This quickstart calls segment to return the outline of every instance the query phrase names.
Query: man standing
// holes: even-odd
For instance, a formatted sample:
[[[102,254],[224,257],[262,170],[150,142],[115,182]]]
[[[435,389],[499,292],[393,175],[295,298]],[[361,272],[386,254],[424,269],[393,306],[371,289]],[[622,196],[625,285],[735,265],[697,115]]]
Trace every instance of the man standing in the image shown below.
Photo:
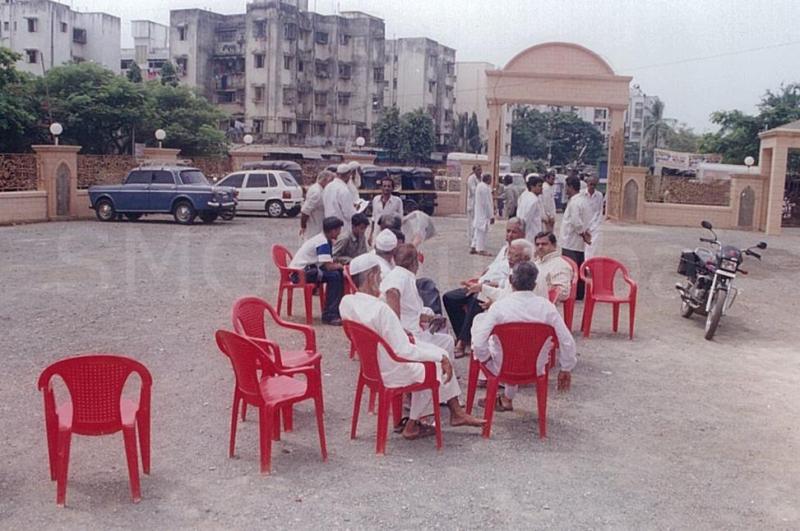
[[[478,184],[475,193],[475,208],[473,222],[473,237],[470,254],[478,254],[484,256],[491,256],[486,250],[486,241],[490,224],[494,224],[494,205],[492,197],[491,182],[491,175],[485,173],[482,177],[482,182]]]
[[[580,268],[585,258],[584,252],[586,245],[592,243],[590,228],[593,216],[586,196],[580,193],[581,180],[577,177],[571,176],[566,179],[566,186],[565,190],[568,200],[562,219],[560,240],[562,248],[562,254],[572,259]],[[579,280],[578,283],[576,300],[583,300],[585,287],[584,282]]]
[[[351,221],[352,217],[356,212],[352,193],[348,186],[351,172],[349,165],[345,164],[340,164],[337,168],[337,173],[336,178],[324,188],[323,195],[323,201],[325,217],[334,217],[342,221],[343,225],[342,234],[347,236],[351,231]]]
[[[604,217],[604,195],[596,189],[598,179],[594,176],[588,176],[585,180],[587,186],[585,191],[580,192],[587,197],[587,202],[592,213],[592,221],[589,230],[592,236],[591,243],[586,245],[585,254],[585,258],[588,259],[596,255],[601,241],[601,227]]]
[[[540,199],[542,203],[543,213],[543,230],[549,232],[554,232],[556,216],[555,191],[554,186],[556,175],[555,170],[549,170],[545,176]]]
[[[516,322],[542,323],[553,327],[559,343],[558,362],[560,369],[558,377],[558,390],[568,391],[571,384],[571,371],[577,363],[575,341],[555,306],[545,298],[536,296],[533,292],[537,277],[537,267],[528,261],[514,266],[510,281],[513,292],[492,305],[487,312],[476,317],[473,327],[473,354],[478,361],[487,362],[488,369],[494,374],[498,374],[502,366],[503,354],[501,346],[498,341],[490,341],[494,327],[500,324]],[[513,411],[513,399],[518,387],[514,385],[506,385],[504,396],[498,396],[497,411]],[[537,356],[537,374],[543,374],[549,358],[548,354],[552,345],[547,341]]]
[[[353,258],[368,252],[366,237],[366,231],[369,224],[369,220],[365,214],[358,213],[353,215],[351,222],[352,228],[352,232],[344,237],[339,239],[334,245],[333,254],[334,260],[338,263],[347,265]]]
[[[468,236],[470,243],[470,253],[474,255],[475,251],[473,243],[473,235],[474,229],[473,224],[475,208],[475,194],[477,187],[481,180],[482,169],[480,165],[474,165],[472,168],[473,172],[469,176],[467,180],[467,204],[466,208],[467,212],[467,218]]]
[[[325,216],[324,212],[323,197],[324,188],[335,178],[335,173],[323,169],[318,175],[316,182],[307,190],[305,199],[302,206],[300,221],[301,227],[299,235],[302,241],[306,235],[310,236],[314,236],[318,234],[322,231],[322,223]]]
[[[400,197],[393,195],[394,187],[394,182],[392,178],[387,175],[381,179],[381,194],[373,198],[372,203],[372,218],[369,239],[369,244],[372,245],[373,237],[376,231],[376,225],[379,225],[380,218],[384,215],[388,215],[402,219],[403,215],[403,204]]]
[[[556,303],[566,300],[570,295],[573,272],[571,265],[563,258],[556,245],[557,241],[556,236],[551,232],[541,232],[535,236],[536,255],[534,262],[538,270],[537,282],[534,293],[549,300],[549,290],[558,289],[558,296]]]
[[[518,201],[519,195],[519,189],[514,184],[513,177],[507,174],[504,178],[504,187],[503,191],[505,208],[507,213],[508,219],[510,219],[517,216]]]
[[[342,221],[334,217],[326,217],[323,221],[323,231],[305,241],[294,256],[288,267],[304,270],[306,282],[317,283],[326,283],[326,302],[322,314],[323,323],[337,326],[342,324],[339,315],[339,305],[343,292],[343,266],[333,261],[332,252],[332,244],[339,236],[343,225]]]
[[[460,388],[454,373],[452,364],[447,352],[432,344],[424,342],[411,343],[397,314],[383,301],[379,298],[381,279],[380,267],[374,255],[367,254],[354,259],[350,265],[350,271],[358,292],[342,299],[340,311],[343,318],[365,325],[375,331],[392,349],[400,357],[417,363],[400,363],[390,358],[379,345],[378,360],[383,382],[390,387],[402,387],[424,381],[425,369],[421,362],[431,361],[437,363],[437,378],[440,382],[439,399],[447,404],[450,411],[450,426],[482,426],[484,421],[466,414],[459,402]],[[432,413],[437,404],[433,404],[430,391],[419,391],[411,394],[409,418],[402,431],[403,437],[410,440],[434,434],[435,429],[420,422],[421,418]]]
[[[529,242],[533,243],[535,236],[541,231],[544,214],[540,197],[542,191],[543,179],[537,175],[533,175],[528,177],[526,184],[529,189],[520,196],[517,215],[525,221],[526,231],[525,237]]]

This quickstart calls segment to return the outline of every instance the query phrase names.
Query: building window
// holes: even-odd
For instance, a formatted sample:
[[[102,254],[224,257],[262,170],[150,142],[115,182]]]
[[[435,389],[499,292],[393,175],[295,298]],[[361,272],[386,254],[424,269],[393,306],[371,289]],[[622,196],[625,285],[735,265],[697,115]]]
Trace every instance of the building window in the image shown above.
[[[339,44],[343,46],[346,46],[350,44],[351,37],[349,34],[341,33],[339,35]]]
[[[284,69],[289,70],[291,70],[293,65],[293,57],[291,56],[285,55],[283,65]]]
[[[253,33],[253,37],[256,38],[262,39],[266,37],[267,29],[267,20],[258,20],[254,22]]]
[[[350,102],[351,94],[348,92],[340,92],[342,93],[338,93],[338,105],[341,107],[345,107],[349,106]]]
[[[316,44],[323,45],[327,45],[329,41],[329,37],[327,32],[315,32],[315,40]]]
[[[342,79],[351,79],[352,65],[347,63],[339,63],[338,67],[339,73],[339,77]]]
[[[38,19],[36,18],[27,18],[27,31],[31,33],[39,31],[38,30]]]
[[[265,58],[265,54],[256,53],[258,54],[254,54],[254,68],[255,68],[259,69],[264,68]]]
[[[295,101],[295,92],[293,88],[289,87],[284,87],[283,89],[282,100],[284,105],[293,105]]]
[[[315,131],[317,135],[321,136],[325,136],[326,134],[326,124],[323,122],[319,122],[315,124]]]
[[[449,61],[446,65],[446,71],[448,75],[452,75],[454,72],[454,63],[450,62]]]
[[[377,83],[383,82],[384,80],[384,68],[382,67],[378,67],[373,69],[373,81]]]
[[[218,41],[223,42],[236,42],[236,30],[224,30],[217,32],[216,36]]]
[[[327,61],[323,61],[317,60],[315,65],[316,67],[316,76],[320,78],[329,78],[329,64]]]
[[[176,67],[180,76],[185,76],[187,71],[188,65],[188,57],[176,57]]]
[[[4,31],[9,31],[9,23],[8,21],[4,21],[3,23],[3,27]]]
[[[120,68],[121,66],[121,70],[126,70],[130,69],[134,61],[131,59],[123,59],[122,58]]]
[[[282,133],[287,134],[291,134],[292,132],[292,121],[290,120],[283,120],[281,121],[282,129]]]
[[[217,92],[217,103],[225,104],[226,103],[235,103],[235,92]]]
[[[254,94],[253,101],[257,103],[263,102],[264,96],[264,87],[262,86],[255,86],[253,87],[254,91]]]
[[[372,109],[375,110],[379,110],[381,106],[380,100],[378,95],[373,95],[372,98]]]
[[[60,25],[60,29],[61,33],[67,33],[68,29],[68,24],[64,22],[61,22]],[[7,30],[7,23],[8,25],[7,21],[5,24]]]
[[[187,38],[187,26],[178,26],[178,37],[180,41],[185,41]]]
[[[292,23],[285,23],[284,26],[284,39],[289,40],[293,40],[297,39],[297,25]]]
[[[87,33],[85,29],[73,28],[73,42],[80,44],[86,44],[87,40]]]
[[[392,82],[392,86],[394,90],[397,90],[398,86],[398,83],[397,78],[394,78]]]
[[[298,72],[303,72],[304,70],[304,62],[302,61],[298,61],[298,65],[297,68]]]
[[[328,92],[315,92],[315,106],[320,107],[326,107],[328,102]]]
[[[252,132],[256,134],[258,134],[262,133],[263,129],[264,121],[263,119],[254,119],[252,122]]]
[[[429,81],[428,84],[428,89],[429,93],[433,93],[435,90],[436,86],[436,82],[434,81]]]
[[[31,64],[36,64],[39,62],[38,59],[38,54],[39,54],[38,50],[34,49],[26,49],[25,51],[27,62]]]

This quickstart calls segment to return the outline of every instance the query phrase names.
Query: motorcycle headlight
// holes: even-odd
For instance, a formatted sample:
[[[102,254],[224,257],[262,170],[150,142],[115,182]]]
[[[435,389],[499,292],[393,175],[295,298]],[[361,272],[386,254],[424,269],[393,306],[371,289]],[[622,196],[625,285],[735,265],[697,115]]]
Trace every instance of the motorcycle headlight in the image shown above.
[[[738,261],[723,258],[720,265],[721,269],[731,272],[735,273],[737,269],[738,265]]]

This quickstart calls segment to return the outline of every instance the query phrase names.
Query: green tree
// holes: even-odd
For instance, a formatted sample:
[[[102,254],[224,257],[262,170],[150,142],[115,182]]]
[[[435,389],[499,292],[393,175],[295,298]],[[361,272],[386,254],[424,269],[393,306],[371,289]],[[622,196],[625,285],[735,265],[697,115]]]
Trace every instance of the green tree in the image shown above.
[[[178,73],[177,69],[173,63],[168,61],[162,65],[160,74],[161,84],[175,87],[179,85],[179,80]]]
[[[399,110],[396,106],[392,106],[384,111],[382,117],[375,123],[375,133],[377,145],[389,151],[392,158],[396,158],[399,154],[403,143],[401,123]]]
[[[435,140],[434,125],[432,117],[421,108],[411,112],[404,114],[401,119],[401,129],[402,143],[400,155],[403,159],[417,162],[428,160],[435,146]]]
[[[762,123],[759,117],[748,115],[738,110],[732,111],[718,111],[711,114],[711,121],[719,126],[719,130],[715,133],[704,134],[700,142],[699,151],[706,153],[720,153],[723,157],[723,161],[727,163],[741,164],[744,158],[749,155],[758,158],[760,143],[757,134],[763,130]]]
[[[137,63],[133,61],[126,74],[128,80],[134,83],[141,83],[143,80],[141,70]]]
[[[690,127],[683,123],[679,123],[674,127],[670,128],[667,132],[665,142],[666,147],[671,150],[685,152],[697,152],[700,142],[700,135],[696,134]]]
[[[563,165],[578,162],[593,164],[597,163],[603,155],[604,142],[601,133],[591,124],[580,119],[576,114],[569,112],[542,112],[535,109],[523,107],[515,110],[512,126],[512,156],[522,156],[532,160],[538,159],[549,160],[550,165]]]
[[[474,111],[470,117],[467,126],[466,135],[468,146],[468,151],[471,153],[481,153],[483,143],[480,134],[476,113]]]
[[[15,64],[21,56],[6,48],[0,48],[0,152],[20,152],[28,150],[31,144],[44,141],[47,137],[43,127],[39,126],[39,119],[41,115],[41,108],[35,94],[35,86],[32,76],[16,70]]]
[[[455,139],[455,147],[457,151],[466,152],[467,150],[467,131],[469,119],[468,113],[459,113],[456,118],[454,135]]]
[[[547,136],[548,124],[545,114],[535,109],[523,106],[515,109],[513,113],[512,126],[512,136],[511,155],[524,157],[530,159],[547,158]]]
[[[651,110],[650,116],[645,120],[645,124],[640,144],[639,159],[639,165],[651,162],[653,158],[654,149],[662,147],[675,121],[664,117],[664,112],[665,104],[657,98]],[[647,149],[647,157],[644,157],[645,146]]]

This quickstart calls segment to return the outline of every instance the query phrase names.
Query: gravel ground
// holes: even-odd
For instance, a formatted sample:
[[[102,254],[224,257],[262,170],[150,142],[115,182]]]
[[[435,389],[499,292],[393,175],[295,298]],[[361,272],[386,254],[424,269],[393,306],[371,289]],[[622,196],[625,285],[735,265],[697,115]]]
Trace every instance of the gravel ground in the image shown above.
[[[386,457],[374,456],[375,418],[363,413],[359,439],[348,439],[357,363],[349,360],[342,329],[315,324],[323,362],[329,461],[321,462],[311,406],[296,407],[295,429],[273,447],[273,475],[258,474],[257,423],[250,420],[239,428],[237,459],[226,458],[232,383],[230,366],[212,341],[215,329],[230,328],[230,309],[235,298],[251,293],[275,301],[277,277],[267,255],[272,242],[296,247],[297,220],[246,217],[227,223],[182,227],[164,219],[104,224],[92,221],[0,227],[2,354],[0,484],[0,528],[284,528],[434,528],[800,528],[800,438],[800,364],[797,357],[796,317],[800,271],[800,231],[769,239],[763,263],[749,261],[750,276],[740,279],[741,295],[712,343],[702,339],[702,320],[679,317],[675,270],[681,247],[693,246],[703,230],[609,224],[605,230],[604,252],[627,263],[640,288],[635,341],[610,333],[610,310],[598,309],[591,340],[578,339],[579,359],[570,394],[557,394],[551,381],[547,440],[538,440],[533,390],[523,389],[512,413],[497,413],[491,441],[465,428],[444,428],[444,450],[436,452],[433,439],[410,442],[391,436]],[[84,352],[116,352],[140,359],[154,375],[152,473],[142,477],[143,502],[131,505],[121,436],[73,439],[66,510],[55,507],[55,484],[49,481],[41,399],[35,384],[41,369],[61,357]],[[425,244],[424,275],[434,277],[443,291],[481,270],[490,259],[466,255],[464,219],[437,218],[437,239]],[[758,234],[722,230],[720,237],[742,245],[755,243]],[[491,232],[492,250],[500,248],[502,224]],[[456,365],[466,390],[466,362]]]

